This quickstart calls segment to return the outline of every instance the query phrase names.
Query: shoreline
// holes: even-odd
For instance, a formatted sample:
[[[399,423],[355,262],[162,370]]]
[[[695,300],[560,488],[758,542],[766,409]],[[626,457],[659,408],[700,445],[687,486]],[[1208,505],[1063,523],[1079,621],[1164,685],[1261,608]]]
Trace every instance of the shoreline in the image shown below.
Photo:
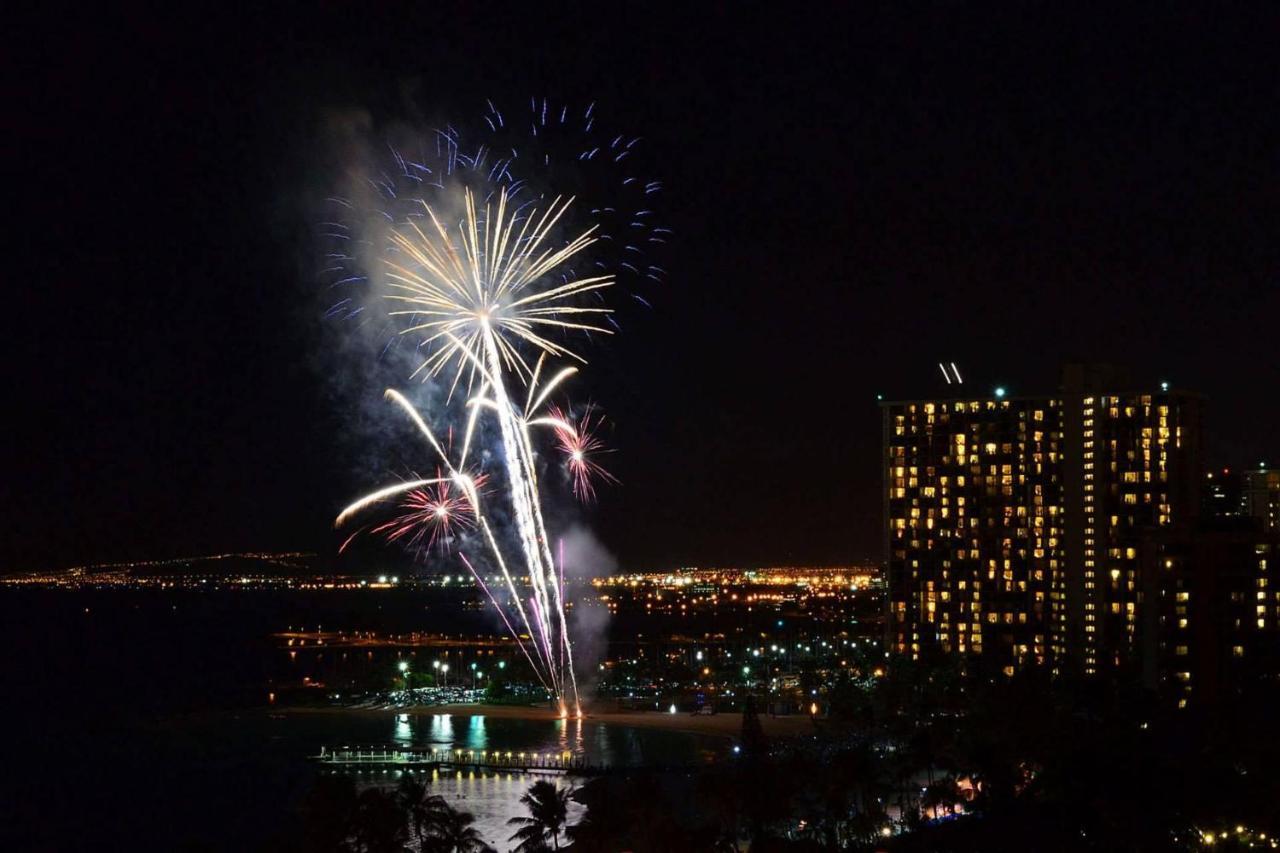
[[[582,720],[586,722],[627,727],[658,729],[732,740],[739,739],[742,728],[742,714],[738,712],[711,715],[673,714],[645,711],[592,710],[584,713]],[[466,704],[417,705],[400,708],[318,708],[296,707],[268,709],[269,713],[297,714],[426,715],[477,716],[550,722],[558,721],[560,717],[551,709],[533,706]],[[775,717],[760,714],[759,719],[765,736],[776,737],[794,736],[814,732],[814,722],[806,715]]]

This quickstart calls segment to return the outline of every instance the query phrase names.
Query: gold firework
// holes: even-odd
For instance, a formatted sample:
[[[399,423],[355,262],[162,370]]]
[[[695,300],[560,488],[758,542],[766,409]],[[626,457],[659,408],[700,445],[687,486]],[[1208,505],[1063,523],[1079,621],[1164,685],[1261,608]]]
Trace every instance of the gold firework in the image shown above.
[[[504,367],[528,380],[533,374],[518,345],[521,341],[548,355],[585,361],[568,347],[549,338],[547,332],[612,332],[594,322],[611,309],[573,304],[583,295],[613,285],[612,275],[576,278],[548,287],[542,286],[548,275],[594,242],[594,225],[558,249],[547,245],[549,235],[574,200],[557,198],[541,214],[535,209],[522,216],[510,208],[506,190],[501,191],[495,209],[488,204],[479,212],[470,189],[465,191],[465,216],[454,237],[427,203],[422,206],[431,227],[423,228],[416,219],[391,232],[390,240],[397,256],[387,261],[390,299],[405,306],[389,312],[393,316],[409,316],[411,324],[400,333],[422,335],[422,345],[435,349],[417,371],[433,377],[455,361],[457,365],[454,387],[465,367],[469,377],[489,371],[486,349],[495,348]]]

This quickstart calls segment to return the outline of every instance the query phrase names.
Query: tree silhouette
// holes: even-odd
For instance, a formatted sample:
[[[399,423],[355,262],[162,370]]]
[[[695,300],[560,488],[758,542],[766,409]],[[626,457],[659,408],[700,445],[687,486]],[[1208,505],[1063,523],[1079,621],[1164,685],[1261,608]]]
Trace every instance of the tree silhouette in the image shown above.
[[[508,825],[520,827],[509,839],[520,842],[516,849],[520,853],[530,853],[548,848],[548,838],[552,849],[559,850],[559,836],[564,830],[567,819],[567,806],[572,792],[567,789],[560,789],[550,782],[542,780],[533,784],[520,799],[530,813],[528,817],[513,817],[508,821]]]
[[[421,845],[425,835],[427,820],[427,811],[425,805],[427,794],[426,784],[417,777],[406,773],[401,778],[396,791],[396,796],[401,808],[407,817],[409,825]]]
[[[295,842],[299,849],[310,851],[344,851],[349,849],[348,842],[357,807],[357,795],[354,782],[348,775],[334,776],[320,776],[304,800],[301,810],[301,831]]]
[[[422,853],[493,853],[493,849],[486,843],[472,824],[476,819],[471,813],[455,809],[438,795],[425,798],[423,809],[425,816],[426,831],[421,846]]]
[[[768,742],[761,725],[758,714],[757,704],[754,696],[748,695],[745,700],[743,708],[741,741],[744,754],[750,758],[762,757],[768,753]]]
[[[361,793],[358,797],[351,827],[350,848],[358,853],[404,853],[410,835],[405,816],[396,797],[393,793],[377,788],[370,788]]]

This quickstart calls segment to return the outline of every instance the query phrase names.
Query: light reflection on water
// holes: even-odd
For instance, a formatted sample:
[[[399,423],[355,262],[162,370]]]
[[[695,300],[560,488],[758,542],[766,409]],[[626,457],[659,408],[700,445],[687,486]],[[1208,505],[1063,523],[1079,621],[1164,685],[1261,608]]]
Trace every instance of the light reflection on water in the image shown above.
[[[395,786],[406,772],[423,775],[428,781],[429,793],[442,795],[458,809],[471,813],[476,819],[474,825],[484,839],[499,851],[509,851],[514,845],[507,840],[513,830],[507,823],[511,817],[525,814],[520,798],[534,782],[540,779],[551,781],[559,787],[575,788],[579,780],[557,773],[544,772],[529,774],[512,772],[467,770],[443,771],[425,769],[416,771],[386,770],[366,770],[352,773],[359,788]],[[584,808],[572,801],[569,807],[569,824],[576,823],[582,816]]]
[[[652,729],[635,728],[587,720],[526,720],[513,718],[440,714],[397,713],[375,722],[365,717],[358,729],[337,738],[326,738],[330,746],[347,743],[388,744],[404,747],[482,751],[567,752],[583,757],[591,764],[630,765],[685,764],[702,762],[725,750],[724,742],[717,738]],[[346,728],[336,716],[330,719],[334,731]]]
[[[570,751],[592,763],[637,765],[685,764],[703,762],[725,748],[718,739],[668,731],[634,728],[580,720],[526,720],[498,717],[400,713],[390,717],[390,742],[402,747],[539,752]],[[501,851],[510,851],[508,818],[525,813],[519,799],[536,779],[550,779],[561,786],[578,784],[576,778],[547,773],[531,774],[473,770],[446,772],[429,771],[431,791],[445,796],[454,805],[477,816],[475,825],[486,841]],[[355,774],[361,785],[396,785],[403,771],[376,770]],[[570,809],[570,824],[581,817],[581,808],[575,804]]]

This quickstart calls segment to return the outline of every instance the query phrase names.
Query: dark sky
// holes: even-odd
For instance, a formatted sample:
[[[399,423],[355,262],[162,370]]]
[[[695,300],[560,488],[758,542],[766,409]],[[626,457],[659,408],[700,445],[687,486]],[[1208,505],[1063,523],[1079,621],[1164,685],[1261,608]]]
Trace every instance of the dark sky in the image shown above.
[[[770,15],[642,11],[611,17],[591,6],[563,16],[526,3],[515,19],[493,4],[415,4],[400,12],[275,12],[83,17],[79,12],[11,22],[9,198],[6,364],[2,569],[248,548],[332,549],[331,516],[355,490],[344,421],[313,367],[326,336],[315,296],[313,225],[325,117],[359,108],[386,122],[403,115],[477,115],[486,96],[509,105],[542,95],[579,104],[594,99],[611,121],[641,135],[659,164],[677,242],[665,261],[671,277],[610,348],[594,353],[589,390],[616,421],[612,467],[621,479],[589,514],[593,529],[626,567],[844,561],[878,553],[878,392],[893,397],[937,389],[936,360],[957,360],[975,386],[1051,390],[1063,360],[1107,360],[1209,395],[1214,460],[1232,465],[1280,456],[1280,50],[1280,17],[1163,3],[1118,19],[1071,4],[1018,4],[1001,14],[975,15],[974,4],[938,4],[932,14],[833,15],[783,3]]]

